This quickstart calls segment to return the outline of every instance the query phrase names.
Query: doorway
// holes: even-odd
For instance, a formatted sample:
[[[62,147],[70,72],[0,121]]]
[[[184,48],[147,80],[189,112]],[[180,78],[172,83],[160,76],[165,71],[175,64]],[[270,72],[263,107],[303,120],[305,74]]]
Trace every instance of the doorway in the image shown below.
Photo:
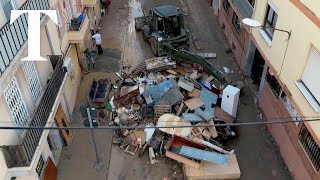
[[[259,86],[260,84],[262,75],[265,62],[265,61],[261,54],[258,50],[257,48],[254,54],[254,57],[252,65],[251,73],[251,77],[253,81],[253,85],[254,84]]]
[[[66,128],[71,127],[70,121],[66,116],[62,108],[61,104],[60,104],[57,111],[56,115],[54,119],[55,119],[56,126],[62,128]],[[59,131],[64,140],[67,146],[68,145],[71,143],[71,142],[73,134],[73,130],[69,129],[60,129]]]

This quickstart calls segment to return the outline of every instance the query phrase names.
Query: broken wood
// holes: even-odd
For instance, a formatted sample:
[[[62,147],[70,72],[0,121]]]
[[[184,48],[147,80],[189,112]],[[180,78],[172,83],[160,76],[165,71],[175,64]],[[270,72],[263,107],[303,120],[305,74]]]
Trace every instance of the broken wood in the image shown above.
[[[177,116],[181,116],[179,115],[181,114],[184,107],[184,103],[182,102],[179,107],[176,114]]]
[[[202,92],[198,89],[194,89],[190,92],[188,92],[188,96],[191,97],[199,97],[200,96],[200,92]]]
[[[234,117],[227,113],[219,107],[217,105],[215,108],[214,116],[220,120],[221,120],[227,123],[233,123],[234,121]]]
[[[193,110],[204,105],[204,104],[201,100],[200,98],[195,97],[190,99],[189,99],[186,101],[184,101],[185,105],[191,110]]]

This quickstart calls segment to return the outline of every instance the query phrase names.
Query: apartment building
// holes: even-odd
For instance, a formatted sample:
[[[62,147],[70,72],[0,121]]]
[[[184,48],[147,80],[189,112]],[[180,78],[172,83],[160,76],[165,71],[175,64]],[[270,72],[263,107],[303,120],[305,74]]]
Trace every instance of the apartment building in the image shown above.
[[[262,24],[263,28],[250,28],[250,37],[246,52],[248,55],[244,62],[244,70],[253,77],[256,83],[259,83],[258,102],[265,118],[269,120],[284,120],[288,121],[297,120],[306,120],[319,118],[320,114],[320,85],[319,81],[320,73],[320,1],[298,0],[260,0],[255,2],[252,18]],[[279,147],[281,153],[290,171],[295,179],[320,179],[320,121],[307,122],[279,124],[270,125],[268,127]],[[242,29],[247,27],[242,25]]]
[[[83,50],[91,45],[90,29],[96,28],[100,18],[100,9],[98,0],[0,0],[0,122],[0,126],[21,127],[68,127],[72,121],[71,117],[75,104],[78,89],[85,64]],[[73,134],[71,130],[16,129],[18,130],[0,130],[0,179],[55,179],[58,173],[56,166],[59,160],[56,154],[62,148],[70,143]],[[28,39],[28,18],[26,13],[20,16],[13,24],[9,25],[10,13],[12,9],[31,10],[47,10],[52,9],[57,10],[58,26],[45,15],[41,15],[41,27],[40,34],[41,47],[40,54],[49,61],[21,61],[28,53]]]
[[[218,21],[220,26],[224,33],[227,40],[228,45],[235,56],[235,60],[243,71],[249,76],[252,74],[248,73],[247,74],[245,69],[247,60],[251,54],[251,53],[248,54],[247,48],[250,47],[250,33],[248,28],[243,28],[241,25],[241,20],[245,18],[250,18],[252,17],[254,2],[253,0],[250,1],[246,0],[239,1],[237,0],[224,0],[220,2],[218,17]]]

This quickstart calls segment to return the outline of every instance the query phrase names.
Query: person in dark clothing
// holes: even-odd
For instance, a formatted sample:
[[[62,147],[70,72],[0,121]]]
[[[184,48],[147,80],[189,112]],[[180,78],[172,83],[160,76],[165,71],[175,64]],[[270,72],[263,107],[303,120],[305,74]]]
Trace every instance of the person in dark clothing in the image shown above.
[[[90,65],[92,64],[92,66],[95,70],[96,66],[95,68],[94,58],[92,53],[88,48],[82,53],[85,53],[86,57],[87,68],[87,72],[89,72]]]

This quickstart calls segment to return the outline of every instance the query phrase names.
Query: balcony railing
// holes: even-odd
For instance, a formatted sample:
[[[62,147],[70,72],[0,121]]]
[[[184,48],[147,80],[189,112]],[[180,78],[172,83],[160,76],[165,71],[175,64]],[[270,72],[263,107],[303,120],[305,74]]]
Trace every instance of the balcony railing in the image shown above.
[[[53,72],[51,77],[47,84],[43,95],[30,123],[29,127],[44,127],[48,121],[49,116],[51,112],[54,107],[53,106],[58,94],[64,78],[66,73],[63,67],[63,61],[61,56],[53,56],[50,58],[59,58]],[[18,145],[6,146],[2,147],[4,151],[3,151],[8,168],[17,167],[22,167],[29,166],[32,161],[33,157],[38,146],[42,135],[44,131],[43,129],[31,129],[26,132],[24,137]]]
[[[27,14],[24,13],[15,21],[10,25],[9,21],[7,22],[1,27],[0,32],[0,76],[2,75],[21,48],[27,40],[28,38],[28,31]],[[50,0],[27,0],[20,8],[20,10],[46,10],[50,8]],[[40,17],[43,18],[43,15]]]
[[[75,14],[76,12],[77,17],[72,19],[70,22],[68,27],[68,31],[80,31],[82,26],[83,25],[85,20],[87,17],[87,12],[86,8],[82,9],[79,9],[83,7],[81,6],[82,7],[77,6],[76,10]]]

